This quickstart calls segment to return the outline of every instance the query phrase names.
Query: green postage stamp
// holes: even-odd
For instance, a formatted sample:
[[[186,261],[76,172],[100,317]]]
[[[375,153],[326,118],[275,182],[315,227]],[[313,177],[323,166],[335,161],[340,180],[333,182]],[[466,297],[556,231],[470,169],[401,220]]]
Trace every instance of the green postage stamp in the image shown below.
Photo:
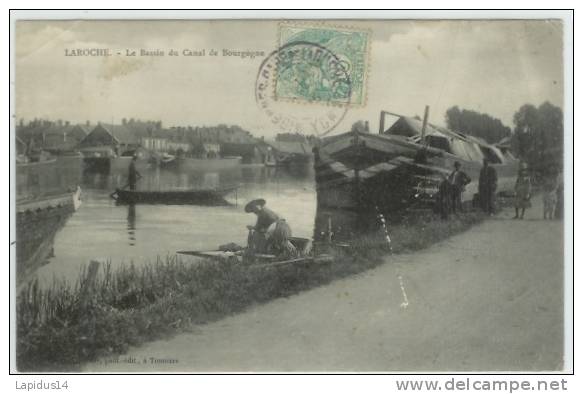
[[[281,23],[279,30],[279,48],[286,48],[297,47],[303,53],[309,52],[309,55],[297,56],[282,56],[278,62],[275,86],[275,95],[277,99],[283,99],[334,104],[346,104],[352,106],[363,106],[366,101],[366,85],[368,61],[369,39],[369,31],[323,26],[316,27],[299,24]]]

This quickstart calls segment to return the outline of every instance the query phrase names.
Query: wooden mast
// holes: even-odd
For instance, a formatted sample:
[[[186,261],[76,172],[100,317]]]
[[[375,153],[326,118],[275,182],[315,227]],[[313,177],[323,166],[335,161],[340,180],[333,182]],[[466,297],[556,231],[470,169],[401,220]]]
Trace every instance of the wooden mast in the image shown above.
[[[423,121],[421,132],[421,140],[424,145],[425,142],[425,133],[428,121],[429,113],[429,106],[427,105],[426,104],[425,109]]]

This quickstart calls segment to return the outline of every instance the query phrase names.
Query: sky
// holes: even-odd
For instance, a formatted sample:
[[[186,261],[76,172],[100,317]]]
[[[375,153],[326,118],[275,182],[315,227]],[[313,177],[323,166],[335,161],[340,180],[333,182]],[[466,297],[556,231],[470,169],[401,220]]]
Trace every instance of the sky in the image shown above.
[[[120,123],[122,118],[161,120],[164,126],[238,125],[257,135],[269,136],[275,132],[269,119],[255,101],[255,85],[257,73],[264,58],[162,56],[65,57],[65,50],[92,48],[107,48],[115,52],[130,49],[191,50],[216,49],[263,51],[267,55],[278,47],[278,21],[121,21],[18,21],[16,27],[15,50],[15,117],[27,120],[34,118],[61,119],[76,123],[95,122]],[[348,109],[334,133],[346,131],[358,120],[368,120],[373,129],[378,128],[379,112],[385,110],[405,115],[422,115],[426,104],[430,106],[430,122],[445,125],[445,111],[452,106],[488,113],[511,127],[514,112],[525,103],[539,105],[546,100],[563,108],[563,26],[559,20],[518,21],[454,20],[415,21],[410,20],[361,21],[322,21],[326,25],[365,29],[370,32],[365,105]]]

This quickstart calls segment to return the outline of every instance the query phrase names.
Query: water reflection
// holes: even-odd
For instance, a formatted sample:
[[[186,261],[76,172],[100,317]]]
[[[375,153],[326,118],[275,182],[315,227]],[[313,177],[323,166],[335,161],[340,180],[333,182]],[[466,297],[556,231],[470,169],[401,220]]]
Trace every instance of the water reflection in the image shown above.
[[[72,190],[81,183],[82,169],[82,161],[78,158],[73,158],[63,157],[55,161],[44,163],[40,163],[16,165],[16,192],[17,200],[25,199],[33,199],[40,196],[63,193],[68,190]]]
[[[82,189],[107,189],[112,182],[119,183],[119,174],[115,175],[111,175],[97,172],[84,171],[82,178]]]
[[[109,260],[115,265],[133,261],[136,265],[174,254],[178,250],[209,250],[230,242],[245,245],[247,236],[246,226],[251,221],[243,209],[245,202],[262,197],[272,209],[289,222],[295,236],[325,241],[347,242],[363,233],[378,232],[378,222],[374,215],[365,215],[354,212],[318,208],[312,167],[290,169],[258,166],[246,166],[210,171],[186,171],[152,168],[139,170],[143,176],[138,183],[138,190],[178,190],[221,187],[239,185],[237,192],[226,196],[232,206],[208,207],[192,205],[124,205],[118,206],[109,195],[117,188],[123,187],[127,182],[127,168],[112,169],[106,173],[83,171],[82,162],[57,165],[57,170],[45,176],[29,172],[19,179],[19,191],[25,193],[41,193],[47,190],[80,184],[83,190],[83,205],[55,237],[54,248],[56,257],[50,258],[51,263],[38,270],[45,278],[64,276],[75,279],[81,265],[95,259]]]
[[[136,228],[136,208],[135,204],[130,204],[126,207],[128,208],[127,219],[127,225],[129,244],[131,246],[135,246],[136,242],[136,236],[135,232]]]
[[[112,168],[107,172],[84,171],[82,161],[75,163],[58,164],[56,169],[47,177],[40,176],[35,180],[30,173],[19,179],[20,191],[27,193],[78,185],[83,189],[83,204],[57,235],[54,243],[55,257],[38,271],[39,278],[46,278],[49,284],[53,276],[60,277],[64,276],[72,280],[77,278],[80,266],[96,259],[108,261],[115,265],[133,262],[137,265],[173,254],[178,250],[206,250],[215,249],[222,244],[233,242],[244,245],[247,237],[246,225],[250,223],[250,219],[243,209],[245,202],[257,198],[264,198],[272,208],[289,222],[294,234],[300,237],[311,238],[314,234],[314,222],[316,215],[316,196],[313,172],[308,168],[300,171],[260,166],[239,166],[234,168],[208,171],[187,171],[152,168],[138,169],[143,176],[137,183],[138,190],[178,190],[221,187],[239,185],[237,192],[226,196],[232,206],[209,207],[190,205],[179,206],[175,205],[117,205],[110,195],[115,189],[123,187],[127,182],[127,167]]]
[[[17,280],[21,283],[31,276],[38,268],[50,262],[55,256],[54,244],[57,234],[64,228],[65,224],[72,214],[72,209],[69,207],[54,207],[56,208],[42,210],[31,212],[19,212],[16,217],[17,225],[16,243],[17,269]]]

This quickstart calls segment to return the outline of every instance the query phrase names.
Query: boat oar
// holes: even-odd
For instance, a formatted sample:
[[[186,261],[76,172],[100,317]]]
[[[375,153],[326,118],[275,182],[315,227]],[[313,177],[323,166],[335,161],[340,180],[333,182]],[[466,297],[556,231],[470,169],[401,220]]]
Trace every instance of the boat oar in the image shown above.
[[[123,190],[127,188],[130,184],[128,183],[126,184],[120,188],[116,188],[116,190],[110,194],[110,196],[112,199],[117,200],[117,194],[118,190]]]

